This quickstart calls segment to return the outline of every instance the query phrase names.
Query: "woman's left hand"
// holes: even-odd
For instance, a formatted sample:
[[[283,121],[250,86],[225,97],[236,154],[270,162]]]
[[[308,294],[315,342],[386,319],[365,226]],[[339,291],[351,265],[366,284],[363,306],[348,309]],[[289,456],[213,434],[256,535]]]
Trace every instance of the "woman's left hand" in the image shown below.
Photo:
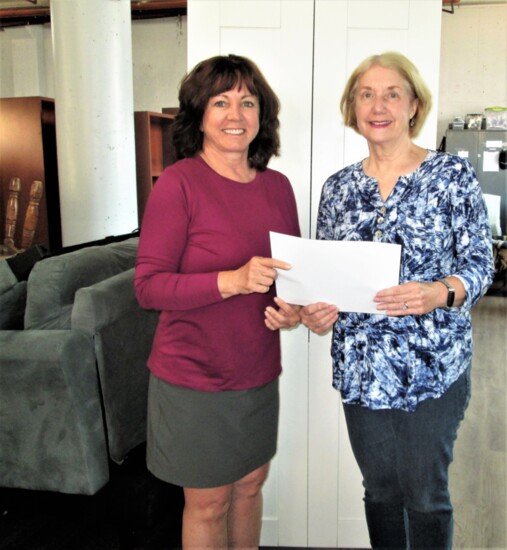
[[[384,312],[390,316],[417,315],[428,313],[441,305],[442,288],[445,289],[441,283],[435,282],[430,283],[414,282],[409,282],[379,291],[374,298],[374,301],[378,303],[377,309]]]
[[[265,311],[265,325],[272,331],[284,328],[293,328],[299,325],[300,321],[300,316],[299,314],[300,306],[296,306],[288,304],[278,296],[274,298],[275,303],[279,306],[278,310],[271,306],[268,306]]]

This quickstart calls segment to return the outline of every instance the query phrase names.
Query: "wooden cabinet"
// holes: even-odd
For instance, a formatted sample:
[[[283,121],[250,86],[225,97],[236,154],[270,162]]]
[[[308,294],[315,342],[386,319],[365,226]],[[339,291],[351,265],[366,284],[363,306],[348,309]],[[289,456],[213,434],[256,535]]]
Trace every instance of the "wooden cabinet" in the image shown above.
[[[14,234],[14,243],[17,247],[21,246],[24,221],[29,205],[33,180],[42,182],[42,194],[38,208],[38,219],[31,245],[43,245],[51,249],[60,248],[62,243],[61,230],[57,160],[54,99],[41,97],[0,98],[0,243],[3,242],[6,225],[6,212],[9,195],[9,186],[12,178],[20,178],[20,190],[17,196],[17,216]]]
[[[135,131],[138,213],[139,224],[141,224],[145,206],[152,188],[156,180],[165,167],[175,162],[176,158],[172,145],[172,125],[175,117],[175,113],[160,113],[145,111],[134,112]]]

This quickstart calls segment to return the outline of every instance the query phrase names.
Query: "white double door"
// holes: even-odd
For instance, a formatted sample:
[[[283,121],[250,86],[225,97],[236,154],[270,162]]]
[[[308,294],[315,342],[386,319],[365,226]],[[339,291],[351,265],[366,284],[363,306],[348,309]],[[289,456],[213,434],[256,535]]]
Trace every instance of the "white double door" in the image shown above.
[[[316,214],[322,184],[327,177],[342,167],[367,155],[364,140],[343,126],[339,110],[340,97],[347,78],[356,65],[367,56],[389,50],[401,51],[416,63],[437,102],[440,52],[441,0],[188,0],[188,68],[211,55],[234,53],[247,56],[255,61],[280,99],[282,155],[269,165],[288,175],[295,190],[303,236],[314,238]],[[330,336],[317,337],[302,327],[282,335],[284,371],[281,378],[281,404],[279,446],[264,493],[262,546],[363,547],[369,546],[363,509],[361,479],[349,445],[338,394],[331,386]],[[435,149],[437,109],[435,105],[418,143]]]

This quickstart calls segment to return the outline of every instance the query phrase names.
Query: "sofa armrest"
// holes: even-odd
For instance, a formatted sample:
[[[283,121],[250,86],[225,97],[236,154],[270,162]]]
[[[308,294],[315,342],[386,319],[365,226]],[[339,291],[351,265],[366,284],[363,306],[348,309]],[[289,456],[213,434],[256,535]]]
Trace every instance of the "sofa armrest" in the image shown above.
[[[0,331],[0,486],[85,494],[93,494],[106,484],[109,478],[107,456],[100,398],[93,346],[90,337],[79,331],[64,330]]]
[[[72,328],[81,330],[94,338],[94,342],[106,421],[109,456],[114,461],[120,463],[133,448],[146,440],[147,389],[149,374],[147,363],[158,318],[158,312],[144,310],[139,306],[135,296],[133,284],[134,268],[91,286],[79,289],[76,294],[72,315]]]

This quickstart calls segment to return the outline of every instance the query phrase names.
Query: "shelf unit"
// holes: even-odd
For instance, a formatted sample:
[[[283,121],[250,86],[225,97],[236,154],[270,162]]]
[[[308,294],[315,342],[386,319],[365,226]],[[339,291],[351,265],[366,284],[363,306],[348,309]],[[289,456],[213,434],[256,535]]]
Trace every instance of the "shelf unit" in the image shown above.
[[[175,113],[161,113],[146,111],[138,111],[134,113],[135,129],[137,185],[138,215],[139,226],[141,224],[147,200],[153,186],[165,167],[175,162],[176,158],[172,145],[172,125],[175,117]]]
[[[4,98],[0,100],[0,228],[1,242],[3,242],[6,217],[6,208],[11,178],[16,177],[20,178],[21,188],[18,199],[18,214],[14,241],[16,246],[20,247],[24,219],[30,199],[30,191],[33,181],[37,180],[43,182],[43,189],[39,207],[39,216],[31,246],[42,245],[52,250],[61,248],[62,242],[60,212],[54,100],[46,97],[34,96],[32,97]]]

